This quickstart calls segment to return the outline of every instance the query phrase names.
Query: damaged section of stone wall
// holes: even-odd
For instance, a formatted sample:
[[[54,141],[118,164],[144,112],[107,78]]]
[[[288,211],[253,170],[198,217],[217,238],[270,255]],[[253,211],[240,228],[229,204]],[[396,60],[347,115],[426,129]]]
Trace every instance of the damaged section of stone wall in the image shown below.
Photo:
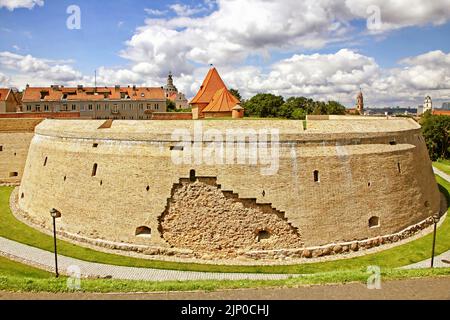
[[[238,195],[229,191],[222,191],[214,178],[196,178],[194,182],[187,179],[181,179],[179,184],[175,185],[165,211],[159,219],[159,230],[162,237],[173,247],[194,250],[198,255],[207,254],[222,256],[236,256],[238,251],[259,250],[266,250],[298,248],[304,245],[298,229],[294,227],[288,222],[283,213],[275,209],[269,204],[257,204],[255,199],[240,199]]]

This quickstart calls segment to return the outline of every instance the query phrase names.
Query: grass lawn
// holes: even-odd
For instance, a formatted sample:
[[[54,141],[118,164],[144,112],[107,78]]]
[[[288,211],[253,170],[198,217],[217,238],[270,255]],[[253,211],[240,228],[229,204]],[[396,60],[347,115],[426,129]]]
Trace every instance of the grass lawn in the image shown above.
[[[201,281],[167,281],[163,282],[97,279],[81,279],[81,291],[102,293],[111,292],[136,292],[191,291],[197,290],[210,291],[224,289],[230,289],[280,287],[295,287],[303,285],[347,283],[352,282],[366,283],[369,275],[364,269],[356,271],[342,271],[322,273],[284,280],[276,280],[260,281],[252,280],[230,281],[226,280],[220,281],[205,280]],[[54,278],[53,274],[0,257],[0,291],[17,292],[51,292],[55,293],[74,292],[67,285],[67,277]],[[382,269],[382,281],[414,278],[446,276],[450,276],[450,268],[437,269],[399,270]]]
[[[278,273],[307,274],[353,270],[354,271],[365,272],[368,265],[376,265],[383,268],[395,268],[424,260],[430,257],[432,238],[431,234],[417,240],[382,252],[354,258],[334,261],[284,266],[235,266],[182,263],[141,259],[99,252],[94,250],[74,245],[64,241],[58,240],[58,253],[67,256],[87,261],[96,262],[115,265],[191,271],[216,272],[268,273]],[[52,238],[18,221],[12,214],[9,208],[9,198],[12,188],[8,187],[0,187],[0,236],[49,251],[53,250]],[[450,219],[446,219],[438,231],[437,237],[436,256],[450,249]],[[449,200],[450,184],[437,176],[441,191],[445,192]]]
[[[438,160],[438,161],[433,163],[434,166],[438,169],[444,172],[449,175],[450,175],[450,160]]]

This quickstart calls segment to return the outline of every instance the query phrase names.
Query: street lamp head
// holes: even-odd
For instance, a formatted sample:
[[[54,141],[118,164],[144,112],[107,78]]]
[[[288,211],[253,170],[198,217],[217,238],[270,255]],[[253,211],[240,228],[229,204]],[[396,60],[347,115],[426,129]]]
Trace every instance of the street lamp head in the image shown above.
[[[50,215],[54,218],[59,218],[61,217],[61,213],[56,209],[54,208],[50,211]]]

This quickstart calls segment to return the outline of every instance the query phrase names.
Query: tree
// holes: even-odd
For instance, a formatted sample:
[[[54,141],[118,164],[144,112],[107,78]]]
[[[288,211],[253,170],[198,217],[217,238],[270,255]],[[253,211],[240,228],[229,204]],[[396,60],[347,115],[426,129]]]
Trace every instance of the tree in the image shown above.
[[[261,117],[265,118],[266,117],[277,117],[280,109],[283,104],[284,104],[284,100],[282,96],[276,96],[272,94],[261,94],[261,93],[244,102],[243,106],[245,109],[246,115]]]
[[[307,98],[303,97],[289,97],[286,101],[282,106],[278,112],[278,116],[289,119],[298,119],[303,120],[307,117],[305,116],[313,111],[310,107],[310,104]]]
[[[430,157],[432,161],[436,161],[440,158],[445,159],[450,157],[450,116],[442,116],[432,115],[429,111],[423,115],[421,122],[422,128],[422,133],[424,137],[429,151]]]
[[[242,98],[241,95],[237,89],[235,89],[231,88],[230,90],[229,88],[229,92],[240,101],[242,102]]]
[[[330,115],[345,115],[346,111],[346,110],[345,106],[344,106],[338,102],[334,101],[329,101],[327,105],[327,114]]]
[[[167,110],[168,112],[172,112],[176,111],[176,105],[172,100],[168,99],[166,100]]]

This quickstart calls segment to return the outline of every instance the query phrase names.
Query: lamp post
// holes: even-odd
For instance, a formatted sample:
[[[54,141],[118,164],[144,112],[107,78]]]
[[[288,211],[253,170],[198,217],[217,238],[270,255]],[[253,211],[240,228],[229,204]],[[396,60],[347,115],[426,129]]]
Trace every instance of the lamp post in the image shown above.
[[[59,276],[58,270],[57,253],[56,233],[56,219],[61,217],[61,213],[57,210],[53,208],[50,212],[50,214],[53,220],[53,228],[54,246],[55,264],[55,270],[56,278],[60,277]]]
[[[440,218],[439,214],[435,214],[433,217],[434,227],[433,238],[432,249],[431,264],[431,268],[434,268],[434,263],[435,249],[436,237],[437,229],[437,225],[440,219]]]

